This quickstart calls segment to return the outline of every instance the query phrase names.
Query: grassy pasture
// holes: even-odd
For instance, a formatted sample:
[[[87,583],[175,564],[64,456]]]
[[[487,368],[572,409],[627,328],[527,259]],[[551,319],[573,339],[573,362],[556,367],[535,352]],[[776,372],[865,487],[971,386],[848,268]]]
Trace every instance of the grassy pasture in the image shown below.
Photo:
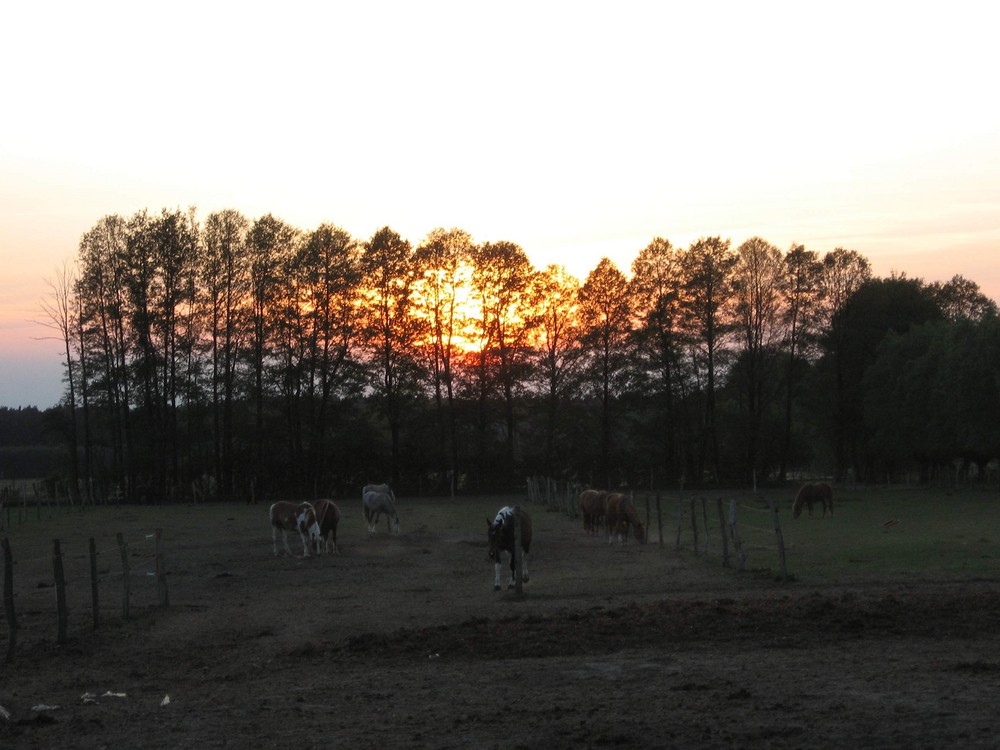
[[[834,584],[904,580],[965,580],[1000,576],[1000,492],[987,489],[837,487],[835,491],[835,515],[790,517],[794,488],[739,498],[741,505],[764,508],[769,494],[777,498],[790,575],[800,583]],[[65,550],[85,550],[88,536],[95,536],[100,549],[112,551],[118,531],[131,543],[140,543],[156,527],[165,528],[174,562],[179,551],[204,544],[204,528],[217,528],[225,541],[269,551],[271,544],[265,506],[208,504],[193,506],[108,506],[85,510],[44,504],[39,512],[31,508],[20,523],[15,509],[8,529],[6,512],[0,514],[3,532],[19,550],[48,548],[54,538],[62,539]],[[422,527],[447,535],[468,535],[470,544],[480,539],[484,520],[503,504],[522,502],[536,515],[536,535],[549,536],[547,526],[579,525],[561,514],[547,513],[517,496],[481,498],[439,499],[401,499],[400,510],[404,533]],[[778,570],[777,554],[767,549],[774,544],[773,535],[744,529],[742,537],[752,545],[747,565],[750,571]],[[709,503],[709,544],[699,543],[700,562],[709,567],[722,563],[715,501]],[[340,542],[349,546],[361,542],[364,536],[359,511],[352,499],[339,500],[345,515]],[[648,563],[674,555],[676,523],[673,500],[664,499],[664,545],[661,556],[643,556]],[[680,556],[695,565],[688,522],[684,520]],[[739,512],[740,521],[770,530],[769,515]],[[658,544],[654,520],[648,538],[650,548]]]
[[[863,488],[850,490],[835,488],[834,517],[821,518],[819,508],[811,519],[804,513],[797,519],[791,519],[791,500],[782,503],[781,524],[788,554],[790,572],[800,582],[848,583],[854,581],[876,581],[912,578],[935,580],[994,578],[1000,575],[1000,494],[994,489],[896,488]]]

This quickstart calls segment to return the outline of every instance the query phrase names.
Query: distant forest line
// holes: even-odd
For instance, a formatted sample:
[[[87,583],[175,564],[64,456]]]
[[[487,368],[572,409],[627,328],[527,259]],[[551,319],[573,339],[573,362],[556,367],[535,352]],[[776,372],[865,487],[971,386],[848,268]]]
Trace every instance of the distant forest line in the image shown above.
[[[366,481],[389,481],[405,493],[497,491],[518,487],[527,475],[547,475],[595,486],[644,488],[782,481],[803,474],[867,481],[954,476],[956,471],[982,476],[1000,453],[1000,327],[996,305],[969,279],[930,283],[900,275],[877,279],[864,255],[841,247],[822,254],[797,244],[784,251],[756,236],[733,248],[728,238],[704,237],[681,249],[659,236],[637,252],[628,275],[605,257],[581,281],[556,265],[537,270],[514,242],[475,242],[464,229],[435,229],[416,247],[387,226],[362,240],[331,224],[303,231],[269,214],[253,220],[232,209],[208,214],[166,210],[103,217],[82,237],[76,258],[51,281],[44,319],[63,344],[65,392],[60,405],[41,413],[0,409],[0,463],[41,423],[59,449],[58,476],[82,494],[154,502],[206,497],[234,500],[354,495]],[[19,470],[0,464],[4,477]]]

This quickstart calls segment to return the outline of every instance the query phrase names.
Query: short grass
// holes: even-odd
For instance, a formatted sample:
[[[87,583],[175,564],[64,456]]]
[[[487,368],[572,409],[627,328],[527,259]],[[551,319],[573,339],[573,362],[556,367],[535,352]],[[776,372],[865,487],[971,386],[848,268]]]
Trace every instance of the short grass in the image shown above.
[[[804,514],[797,519],[791,517],[790,502],[783,504],[780,515],[782,531],[788,552],[789,570],[798,580],[841,581],[856,579],[872,580],[916,578],[924,580],[1000,578],[1000,493],[995,489],[952,490],[937,488],[860,488],[835,490],[835,516],[822,518],[818,513],[811,518]]]
[[[797,582],[818,583],[1000,579],[1000,490],[986,489],[835,487],[835,514],[831,517],[790,516],[794,489],[738,496],[740,528],[748,549],[748,571],[780,573],[770,513],[749,512],[746,507],[766,508],[769,494],[778,500],[789,575]],[[142,544],[157,525],[170,529],[171,546],[200,543],[178,528],[177,515],[193,512],[174,506],[133,506],[103,507],[82,512],[64,506],[47,505],[0,511],[0,535],[9,537],[21,556],[30,550],[50,549],[51,539],[61,538],[69,551],[86,550],[86,536],[97,536],[100,549],[113,550],[115,533],[120,531],[131,544]],[[520,497],[468,499],[453,503],[401,501],[401,519],[407,532],[424,525],[448,533],[466,532],[477,540],[485,521],[503,502],[522,502]],[[209,516],[246,543],[271,548],[265,506],[210,505],[195,506],[198,517]],[[680,551],[676,552],[676,498],[663,495],[663,554],[693,556],[688,495],[685,499]],[[707,549],[699,504],[699,555],[708,566],[718,564],[722,553],[715,495],[727,499],[733,495],[724,491],[709,494]],[[362,528],[359,519],[345,519],[347,542],[354,527]],[[659,543],[654,511],[648,542]],[[356,510],[348,500],[342,502],[346,514]],[[643,500],[637,493],[640,515],[644,515]]]

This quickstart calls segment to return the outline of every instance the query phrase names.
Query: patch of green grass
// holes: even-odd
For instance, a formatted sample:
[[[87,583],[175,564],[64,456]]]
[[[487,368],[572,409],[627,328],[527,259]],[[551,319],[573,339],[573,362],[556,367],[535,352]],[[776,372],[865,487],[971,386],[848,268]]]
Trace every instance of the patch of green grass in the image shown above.
[[[997,578],[1000,574],[1000,494],[993,490],[950,490],[938,488],[863,488],[851,491],[835,491],[835,516],[792,519],[790,512],[781,512],[781,525],[788,553],[789,569],[801,580],[824,580],[832,582],[854,579],[888,580],[909,578],[936,579]]]

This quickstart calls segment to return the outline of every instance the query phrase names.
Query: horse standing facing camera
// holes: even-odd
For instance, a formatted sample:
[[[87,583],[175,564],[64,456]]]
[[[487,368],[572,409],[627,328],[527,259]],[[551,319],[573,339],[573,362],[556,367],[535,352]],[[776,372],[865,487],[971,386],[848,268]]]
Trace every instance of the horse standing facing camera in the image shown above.
[[[522,581],[526,583],[529,579],[527,560],[531,544],[532,528],[530,515],[518,506],[506,506],[501,508],[496,517],[491,523],[487,517],[488,533],[488,557],[495,562],[495,581],[494,590],[498,592],[501,588],[500,582],[502,562],[501,563],[501,552],[508,552],[511,572],[508,588],[514,588],[516,584],[515,528],[519,526],[520,532],[522,571]]]

